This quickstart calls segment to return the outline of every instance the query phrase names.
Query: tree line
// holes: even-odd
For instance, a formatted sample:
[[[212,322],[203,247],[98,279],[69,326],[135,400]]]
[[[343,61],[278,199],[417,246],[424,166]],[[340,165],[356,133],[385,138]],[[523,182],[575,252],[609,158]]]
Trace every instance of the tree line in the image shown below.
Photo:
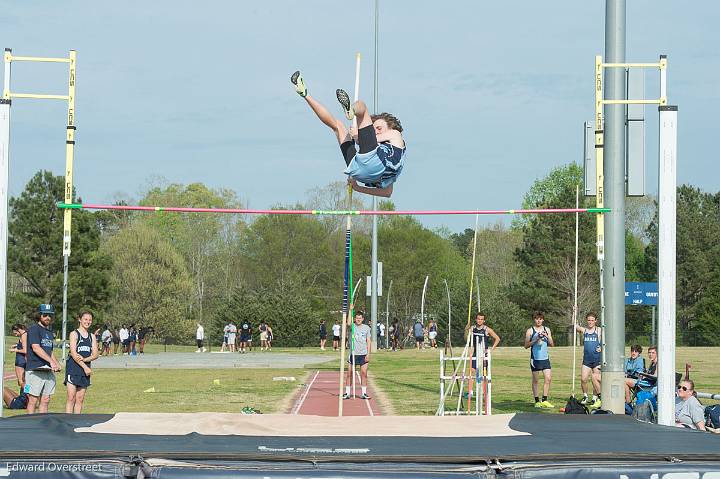
[[[244,215],[78,210],[73,212],[73,241],[69,265],[68,318],[85,308],[94,311],[97,324],[152,326],[161,340],[176,343],[192,343],[197,322],[204,325],[207,337],[217,345],[222,339],[222,328],[229,320],[270,323],[278,346],[304,346],[316,343],[319,322],[339,320],[342,301],[345,235],[343,218],[288,215]],[[574,284],[575,214],[546,214],[518,216],[509,226],[499,222],[479,228],[475,253],[475,282],[470,300],[470,280],[475,232],[471,227],[461,232],[427,228],[411,216],[380,216],[378,223],[379,258],[385,267],[378,319],[385,321],[385,308],[406,332],[420,314],[424,277],[431,276],[423,310],[440,324],[440,338],[447,339],[448,309],[452,312],[452,343],[460,345],[469,311],[482,310],[505,345],[520,345],[533,311],[542,310],[559,343],[570,343]],[[21,194],[9,202],[8,291],[7,324],[30,320],[39,302],[51,302],[61,314],[63,270],[62,251],[63,215],[56,205],[63,200],[64,178],[42,170],[30,180]],[[720,315],[720,193],[708,193],[686,184],[678,188],[677,234],[678,262],[678,340],[680,344],[717,345]],[[657,281],[657,210],[652,197],[626,199],[626,281]],[[236,192],[193,183],[150,186],[139,201],[141,205],[216,208],[243,208]],[[523,208],[567,208],[575,205],[576,186],[582,182],[582,170],[572,163],[555,169],[536,181],[523,198]],[[599,307],[594,215],[580,214],[579,221],[578,299],[580,316]],[[368,209],[357,196],[347,206],[344,183],[336,183],[308,192],[303,202],[276,208],[330,209]],[[353,218],[354,281],[370,275],[370,218]],[[628,342],[651,342],[649,310],[627,307],[626,324]],[[593,207],[595,198],[580,198],[580,207]],[[358,294],[357,307],[365,308],[364,285]],[[394,209],[392,201],[381,201],[380,209]],[[389,304],[386,289],[393,280]]]

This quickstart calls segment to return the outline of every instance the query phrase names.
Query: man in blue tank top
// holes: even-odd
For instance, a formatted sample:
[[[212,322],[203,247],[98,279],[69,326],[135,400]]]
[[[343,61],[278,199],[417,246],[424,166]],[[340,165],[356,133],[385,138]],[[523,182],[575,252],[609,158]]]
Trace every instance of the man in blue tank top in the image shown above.
[[[530,361],[530,365],[532,376],[532,389],[536,408],[545,408],[547,409],[555,407],[548,400],[549,393],[552,377],[548,348],[554,345],[550,329],[544,326],[544,313],[537,311],[533,315],[533,326],[526,331],[525,340],[524,345],[525,349],[531,348]],[[540,398],[538,391],[539,376],[542,372],[544,379],[542,401]]]
[[[39,309],[39,318],[36,324],[30,327],[27,334],[27,346],[26,381],[24,392],[28,394],[27,413],[32,415],[37,411],[41,413],[47,413],[50,400],[55,391],[56,381],[54,372],[61,371],[60,365],[54,356],[53,343],[54,337],[51,327],[55,314],[54,307],[50,304],[40,304]]]
[[[308,104],[319,119],[334,132],[337,139],[346,164],[345,174],[348,175],[348,182],[355,191],[377,196],[390,197],[393,190],[393,185],[403,170],[406,147],[402,134],[403,130],[399,120],[388,112],[370,116],[366,104],[362,101],[358,101],[351,105],[350,98],[344,90],[337,90],[336,95],[348,120],[357,119],[357,131],[353,127],[349,132],[341,120],[337,119],[321,104],[308,94],[307,88],[300,72],[296,71],[291,77],[291,82],[295,87],[296,91]],[[365,184],[361,187],[358,182]]]
[[[597,318],[595,314],[591,312],[586,315],[587,327],[575,326],[576,331],[583,335],[583,357],[581,369],[581,378],[580,383],[583,394],[583,398],[580,402],[587,405],[592,408],[601,408],[601,388],[602,334],[601,328],[597,326]],[[591,379],[593,390],[592,400],[588,399],[587,383],[588,379]]]
[[[97,341],[94,335],[89,332],[94,316],[88,311],[83,311],[80,315],[78,328],[69,334],[70,347],[66,365],[66,374],[64,383],[67,387],[67,398],[65,412],[69,414],[81,414],[87,389],[90,385],[91,367],[91,362],[98,357]]]

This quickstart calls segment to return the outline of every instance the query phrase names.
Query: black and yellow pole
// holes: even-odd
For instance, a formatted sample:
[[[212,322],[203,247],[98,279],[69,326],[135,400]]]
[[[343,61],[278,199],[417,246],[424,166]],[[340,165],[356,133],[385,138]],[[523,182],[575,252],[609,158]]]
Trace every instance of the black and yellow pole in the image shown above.
[[[11,100],[19,98],[28,99],[44,99],[67,100],[68,108],[66,132],[66,157],[64,199],[66,203],[73,203],[73,167],[75,139],[75,99],[76,77],[76,51],[70,50],[68,58],[20,56],[13,55],[11,50],[6,49],[4,56],[6,75],[3,91],[3,97],[9,106]],[[10,65],[14,62],[56,63],[67,63],[69,67],[68,95],[27,93],[13,92],[10,87],[9,77]],[[64,213],[63,236],[63,262],[64,266],[63,295],[63,324],[62,329],[63,351],[63,359],[67,358],[65,345],[67,337],[67,302],[68,266],[71,247],[71,237],[72,209],[67,209]],[[6,250],[1,254],[6,255]]]
[[[69,75],[68,100],[68,107],[66,135],[66,157],[65,178],[64,197],[66,202],[73,202],[73,167],[75,144],[75,98],[76,76],[76,51],[71,50],[69,58],[70,62]],[[63,350],[63,359],[66,359],[67,321],[67,298],[68,280],[69,258],[71,250],[71,240],[72,210],[68,209],[64,211],[63,234],[63,323],[62,328]]]

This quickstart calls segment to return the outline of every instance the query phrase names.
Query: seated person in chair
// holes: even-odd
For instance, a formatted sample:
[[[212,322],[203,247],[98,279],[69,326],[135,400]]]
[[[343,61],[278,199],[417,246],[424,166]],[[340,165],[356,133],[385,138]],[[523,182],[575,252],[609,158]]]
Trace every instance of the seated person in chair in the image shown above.
[[[625,401],[629,404],[632,398],[631,389],[635,387],[639,379],[641,374],[645,373],[645,364],[644,359],[641,357],[642,349],[641,345],[633,345],[631,348],[630,358],[626,359],[624,368],[626,377],[625,380]],[[648,353],[651,359],[651,368],[652,368],[657,359],[656,349],[654,346],[649,348]],[[649,353],[652,350],[654,354]],[[654,370],[652,374],[656,374]]]

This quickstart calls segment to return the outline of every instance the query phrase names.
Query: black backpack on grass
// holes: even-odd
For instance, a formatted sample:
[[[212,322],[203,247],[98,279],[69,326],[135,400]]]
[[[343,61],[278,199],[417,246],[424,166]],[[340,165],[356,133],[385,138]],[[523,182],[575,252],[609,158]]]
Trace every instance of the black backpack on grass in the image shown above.
[[[568,400],[566,404],[564,414],[589,414],[588,408],[573,396],[571,396]]]

